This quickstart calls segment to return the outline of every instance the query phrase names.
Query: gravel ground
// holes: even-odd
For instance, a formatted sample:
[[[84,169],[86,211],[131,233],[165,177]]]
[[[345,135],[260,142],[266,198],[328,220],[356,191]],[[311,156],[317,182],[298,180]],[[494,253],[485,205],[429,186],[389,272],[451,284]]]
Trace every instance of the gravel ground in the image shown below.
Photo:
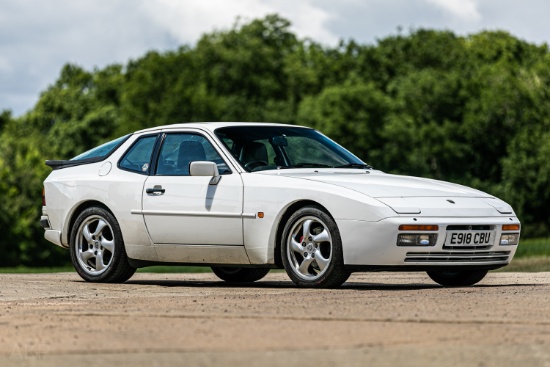
[[[217,280],[213,274],[162,274],[138,273],[126,284],[96,284],[83,282],[75,273],[53,274],[0,274],[0,366],[67,366],[116,364],[124,366],[371,366],[550,366],[550,273],[491,273],[477,286],[466,288],[441,288],[422,273],[355,273],[341,289],[329,290],[297,289],[283,273],[271,273],[263,280],[250,285],[234,287]]]

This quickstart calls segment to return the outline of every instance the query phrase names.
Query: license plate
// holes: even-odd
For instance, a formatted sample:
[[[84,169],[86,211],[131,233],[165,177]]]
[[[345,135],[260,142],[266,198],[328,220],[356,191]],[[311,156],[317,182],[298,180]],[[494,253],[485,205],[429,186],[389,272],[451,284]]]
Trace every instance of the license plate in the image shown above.
[[[495,231],[448,231],[445,244],[447,246],[487,246],[493,243],[495,238]]]

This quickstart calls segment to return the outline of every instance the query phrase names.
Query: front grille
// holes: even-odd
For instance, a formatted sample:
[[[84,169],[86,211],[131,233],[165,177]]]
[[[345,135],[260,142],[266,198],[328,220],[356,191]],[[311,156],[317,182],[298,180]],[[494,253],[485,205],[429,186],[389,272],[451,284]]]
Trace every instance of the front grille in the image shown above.
[[[445,229],[449,231],[452,230],[472,230],[476,231],[483,230],[494,230],[496,226],[492,225],[448,225]]]
[[[463,262],[472,263],[495,262],[507,262],[511,251],[477,251],[475,252],[453,251],[447,252],[408,252],[406,255],[405,262],[436,263],[444,262],[449,263]]]
[[[490,245],[470,246],[449,246],[445,245],[444,244],[443,249],[454,250],[485,250],[489,249],[494,246],[491,243]]]

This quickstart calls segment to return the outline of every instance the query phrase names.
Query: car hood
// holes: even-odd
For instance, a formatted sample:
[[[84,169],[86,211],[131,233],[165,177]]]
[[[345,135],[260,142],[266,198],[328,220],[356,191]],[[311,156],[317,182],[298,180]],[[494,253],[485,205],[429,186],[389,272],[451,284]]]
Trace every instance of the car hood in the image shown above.
[[[364,194],[374,198],[411,197],[481,197],[488,198],[493,197],[484,192],[460,185],[431,179],[387,174],[380,171],[372,170],[367,171],[363,170],[347,170],[341,169],[337,171],[317,169],[319,170],[288,170],[266,171],[263,172],[275,173],[279,175],[309,180],[322,182],[347,188]]]
[[[269,173],[306,180],[316,181],[349,189],[369,196],[378,200],[387,205],[399,214],[420,214],[430,216],[491,216],[500,214],[513,215],[513,210],[508,204],[484,192],[461,185],[430,179],[388,174],[374,170],[318,170],[287,170],[269,171]]]

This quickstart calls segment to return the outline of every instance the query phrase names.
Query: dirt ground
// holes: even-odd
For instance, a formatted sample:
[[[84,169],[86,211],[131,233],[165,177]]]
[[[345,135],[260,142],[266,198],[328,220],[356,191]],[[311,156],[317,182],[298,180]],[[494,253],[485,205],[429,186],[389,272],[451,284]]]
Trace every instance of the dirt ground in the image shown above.
[[[424,273],[376,273],[356,274],[339,290],[297,289],[283,273],[271,273],[263,280],[248,286],[236,287],[221,282],[212,274],[137,274],[126,284],[95,284],[83,282],[75,273],[55,274],[0,274],[0,366],[48,366],[57,367],[86,365],[149,366],[449,366],[550,366],[550,273],[491,273],[479,285],[468,288],[443,288],[436,285]]]

